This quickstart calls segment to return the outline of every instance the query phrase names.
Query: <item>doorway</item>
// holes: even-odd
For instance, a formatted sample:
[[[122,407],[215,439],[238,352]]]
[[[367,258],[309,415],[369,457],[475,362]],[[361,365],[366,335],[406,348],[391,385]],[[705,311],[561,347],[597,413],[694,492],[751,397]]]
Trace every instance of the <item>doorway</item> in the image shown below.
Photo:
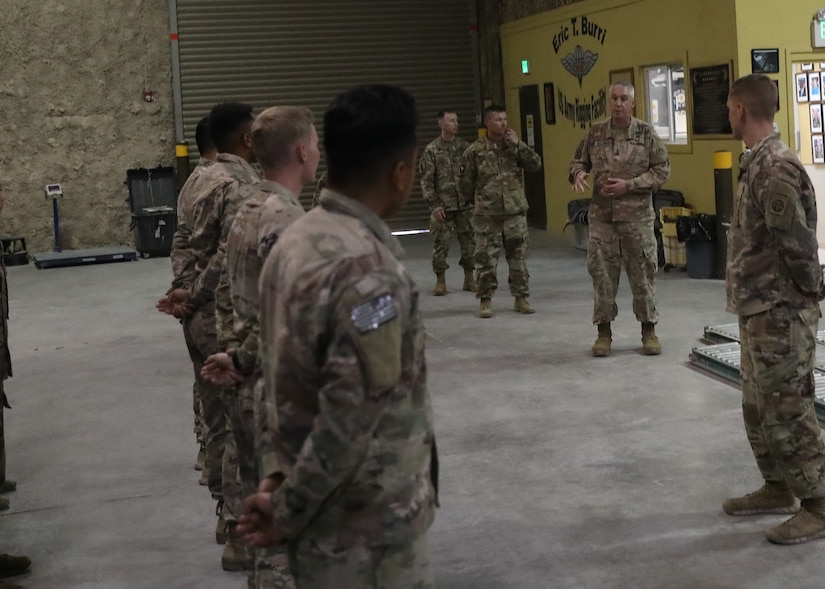
[[[521,138],[538,153],[542,161],[542,168],[534,172],[524,172],[525,192],[529,207],[527,214],[527,222],[530,227],[547,230],[547,217],[542,136],[541,127],[542,123],[541,108],[538,85],[530,85],[519,88],[519,106],[520,114]]]

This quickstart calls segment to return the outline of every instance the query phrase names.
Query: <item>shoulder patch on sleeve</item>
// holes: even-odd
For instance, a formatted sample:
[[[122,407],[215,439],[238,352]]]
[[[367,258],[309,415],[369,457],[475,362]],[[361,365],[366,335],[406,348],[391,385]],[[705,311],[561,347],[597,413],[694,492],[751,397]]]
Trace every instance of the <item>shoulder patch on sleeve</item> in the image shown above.
[[[351,320],[359,333],[364,334],[377,330],[380,326],[396,318],[397,316],[397,310],[395,302],[391,294],[385,294],[374,298],[367,302],[358,305],[351,310],[350,315]]]
[[[798,199],[798,195],[795,188],[786,182],[780,180],[775,182],[772,189],[767,196],[765,207],[765,221],[767,226],[773,228],[783,230],[789,229],[792,223],[794,214],[795,203]]]

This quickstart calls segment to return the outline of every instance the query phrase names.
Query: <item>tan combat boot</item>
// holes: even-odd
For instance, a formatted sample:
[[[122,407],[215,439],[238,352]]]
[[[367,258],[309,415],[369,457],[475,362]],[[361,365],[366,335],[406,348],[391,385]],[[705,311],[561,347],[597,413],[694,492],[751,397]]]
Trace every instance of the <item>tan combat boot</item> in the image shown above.
[[[482,298],[480,301],[480,305],[478,315],[481,318],[492,318],[491,298]]]
[[[447,290],[444,271],[436,274],[437,280],[433,293],[436,296],[442,296],[447,294]]]
[[[477,285],[473,275],[473,270],[464,270],[464,276],[463,291],[476,292],[477,288]]]
[[[243,571],[247,566],[247,558],[246,547],[236,530],[237,522],[228,522],[228,532],[225,547],[221,559],[221,565],[224,571]]]
[[[791,514],[797,511],[796,499],[786,484],[781,481],[765,481],[764,485],[759,489],[742,497],[728,498],[723,503],[723,510],[730,515],[783,514]]]
[[[14,584],[3,581],[0,581],[0,589],[25,589],[25,587],[21,585]]]
[[[798,544],[825,537],[825,498],[802,499],[800,509],[792,518],[781,524],[765,531],[766,538],[771,542],[777,544]]]
[[[661,355],[661,346],[655,332],[655,324],[651,323],[642,323],[642,340],[643,346],[642,351],[644,355]]]
[[[591,352],[594,357],[606,357],[610,355],[612,340],[612,332],[610,323],[601,323],[597,325],[598,333],[597,339],[592,347]]]
[[[519,313],[526,314],[532,314],[536,312],[529,303],[526,297],[520,296],[516,296],[514,303],[514,310]]]
[[[197,455],[195,464],[194,469],[198,471],[203,471],[205,462],[205,451],[203,446],[201,446]]]

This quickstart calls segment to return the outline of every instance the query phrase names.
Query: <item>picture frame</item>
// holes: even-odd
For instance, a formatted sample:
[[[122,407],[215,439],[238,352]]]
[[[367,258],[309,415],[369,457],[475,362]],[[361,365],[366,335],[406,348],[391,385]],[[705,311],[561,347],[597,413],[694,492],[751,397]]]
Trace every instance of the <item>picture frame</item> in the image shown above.
[[[811,133],[822,133],[823,131],[822,108],[822,104],[817,103],[815,104],[812,103],[810,106],[810,117]]]
[[[808,93],[810,102],[820,102],[822,99],[822,94],[821,77],[819,72],[812,72],[808,74]]]
[[[609,71],[609,85],[608,89],[613,86],[613,84],[621,82],[628,83],[634,86],[635,90],[634,73],[634,68],[630,67],[612,70]],[[632,116],[636,117],[637,115],[636,108],[634,105]]]
[[[751,49],[751,56],[752,72],[765,74],[772,73],[779,73],[779,48],[771,48],[769,49]]]
[[[694,139],[726,139],[733,135],[726,105],[732,81],[733,62],[729,62],[697,67],[692,67],[688,69],[690,112],[691,129]]]
[[[823,134],[812,135],[811,141],[812,147],[813,163],[825,163],[825,143],[823,143]]]
[[[795,75],[795,91],[796,101],[800,103],[809,102],[808,87],[808,78],[807,74],[803,72]]]
[[[544,83],[543,90],[544,88],[545,110],[545,124],[552,125],[556,124],[555,99],[554,83]]]
[[[801,66],[801,71],[805,72],[810,71],[812,71],[814,67],[814,63],[802,63]]]

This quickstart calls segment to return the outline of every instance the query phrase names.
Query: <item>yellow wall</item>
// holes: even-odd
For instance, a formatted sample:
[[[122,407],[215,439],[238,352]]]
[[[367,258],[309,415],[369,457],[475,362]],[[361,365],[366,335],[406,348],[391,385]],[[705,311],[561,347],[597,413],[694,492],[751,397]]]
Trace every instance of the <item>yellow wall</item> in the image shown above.
[[[538,83],[543,105],[543,84],[549,81],[571,98],[588,99],[607,89],[610,70],[633,67],[637,98],[637,115],[643,119],[646,100],[641,66],[680,62],[687,68],[734,62],[733,77],[738,77],[735,0],[589,0],[504,25],[501,31],[504,72],[508,114],[513,127],[518,129],[519,112],[518,87]],[[542,121],[545,181],[547,196],[548,230],[560,234],[567,218],[567,203],[573,196],[567,179],[569,162],[586,130],[562,116],[556,99],[556,125],[547,125]],[[715,206],[712,152],[722,149],[733,151],[736,162],[742,143],[729,139],[691,139],[688,146],[675,146],[670,149],[672,168],[671,178],[665,187],[683,192],[687,201],[700,212],[714,212]],[[593,70],[584,77],[580,89],[578,80],[564,69],[560,60],[574,49],[577,43],[599,55]],[[585,36],[572,37],[571,19],[575,17],[580,24],[582,15],[606,31],[602,40]],[[772,21],[765,16],[779,11],[771,10],[751,10],[754,19],[761,18],[766,29]],[[554,51],[553,39],[567,25],[569,35],[558,51]],[[531,72],[528,76],[521,73],[521,59],[530,59]],[[750,73],[750,54],[748,49],[746,72]],[[769,5],[770,0],[759,0],[760,4]],[[740,0],[749,6],[754,0]],[[762,46],[775,47],[765,40]]]

